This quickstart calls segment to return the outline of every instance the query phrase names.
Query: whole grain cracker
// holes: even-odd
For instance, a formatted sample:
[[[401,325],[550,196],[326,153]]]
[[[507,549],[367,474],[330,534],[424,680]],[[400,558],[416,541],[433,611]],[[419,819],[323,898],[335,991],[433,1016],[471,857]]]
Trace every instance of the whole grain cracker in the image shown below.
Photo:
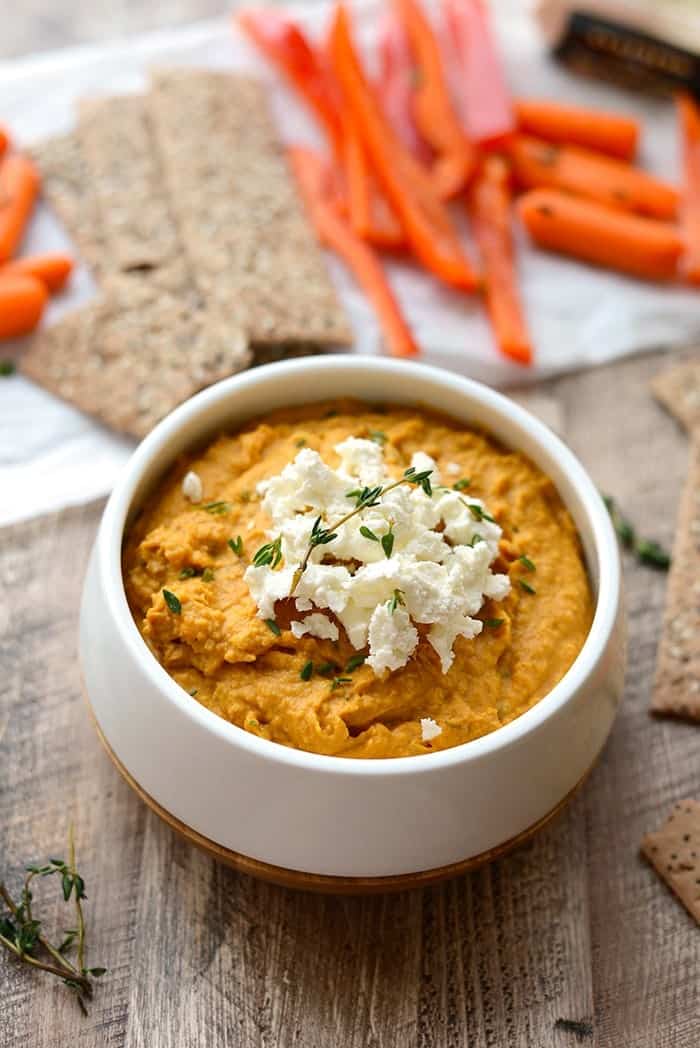
[[[109,270],[118,272],[143,271],[156,286],[179,292],[191,282],[169,201],[163,191],[163,176],[151,129],[147,120],[145,99],[142,94],[88,100],[82,103],[79,110],[78,137],[86,170],[96,203]]]
[[[87,171],[77,135],[72,133],[48,139],[31,148],[31,154],[39,169],[42,180],[42,195],[55,211],[88,264],[98,276],[101,272],[105,261],[104,244],[95,195]]]
[[[351,332],[291,176],[270,115],[264,86],[252,79],[226,73],[190,69],[156,72],[148,102],[172,203],[186,251],[203,297],[216,303],[222,315],[236,316],[255,345],[287,344],[321,347],[351,342]]]
[[[688,429],[691,440],[688,472],[681,498],[671,566],[669,576],[662,634],[659,645],[651,705],[652,712],[700,722],[700,362],[692,361],[662,374],[653,380],[652,387],[655,396]]]
[[[664,826],[660,830],[646,834],[641,842],[641,851],[659,875],[674,892],[695,920],[700,925],[700,800],[688,799],[676,803]]]
[[[679,420],[689,433],[700,432],[700,360],[691,360],[683,364],[661,373],[652,380],[651,387],[655,397]]]
[[[72,313],[47,330],[39,332],[21,360],[22,372],[50,391],[119,431],[140,439],[171,410],[199,390],[248,366],[252,355],[240,331],[232,328],[228,321],[216,321],[213,312],[192,310],[186,301],[132,274],[106,279],[102,298]]]

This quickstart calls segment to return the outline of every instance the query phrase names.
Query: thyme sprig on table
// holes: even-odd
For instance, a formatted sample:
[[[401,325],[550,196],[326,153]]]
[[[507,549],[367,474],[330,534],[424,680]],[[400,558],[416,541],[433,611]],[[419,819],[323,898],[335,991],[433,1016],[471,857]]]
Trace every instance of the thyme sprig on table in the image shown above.
[[[86,929],[82,903],[86,898],[84,880],[77,870],[72,826],[69,833],[69,857],[67,863],[64,859],[50,858],[45,865],[28,865],[18,901],[13,898],[4,883],[0,882],[0,907],[0,945],[21,963],[59,978],[76,996],[80,1008],[84,1015],[88,1015],[86,1001],[93,997],[93,979],[105,975],[105,967],[86,967]],[[32,886],[35,879],[59,875],[63,900],[67,903],[72,899],[75,913],[75,927],[68,929],[59,945],[52,943],[43,932],[42,921],[35,916],[33,909],[34,896]],[[74,961],[67,956],[72,951],[76,951]]]
[[[640,563],[662,570],[668,570],[671,562],[671,555],[656,541],[638,537],[635,529],[631,522],[624,516],[611,496],[603,495],[603,499],[620,542],[623,547],[633,552]]]
[[[433,494],[430,478],[433,469],[417,472],[415,467],[409,467],[400,479],[385,486],[365,487],[351,490],[345,496],[355,500],[354,508],[337,521],[327,527],[322,526],[322,517],[318,515],[313,524],[308,546],[301,564],[295,573],[291,589],[293,594],[307,566],[312,552],[318,546],[327,544],[336,539],[339,528],[364,510],[378,505],[384,495],[404,484],[419,486],[429,498]],[[261,547],[253,557],[253,565],[258,566],[269,566],[273,569],[277,567],[282,558],[281,545],[281,535]],[[393,549],[393,533],[392,529],[381,540],[372,534],[368,535],[369,529],[360,527],[361,534],[381,542],[385,555],[389,557]]]

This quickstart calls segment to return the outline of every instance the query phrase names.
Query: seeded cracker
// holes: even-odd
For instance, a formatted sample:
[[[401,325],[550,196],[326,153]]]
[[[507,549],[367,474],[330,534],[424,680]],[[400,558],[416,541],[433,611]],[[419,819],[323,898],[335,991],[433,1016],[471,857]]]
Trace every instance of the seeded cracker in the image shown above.
[[[645,835],[641,844],[641,851],[659,875],[674,892],[696,921],[700,925],[700,800],[689,799],[676,803],[666,823],[660,830]]]
[[[42,179],[42,195],[60,218],[85,260],[97,276],[105,263],[104,247],[96,200],[76,134],[73,133],[49,139],[32,148],[31,153],[40,170]]]
[[[164,416],[195,392],[248,366],[250,355],[244,337],[227,323],[218,326],[206,311],[193,312],[182,296],[174,296],[133,274],[105,280],[103,298],[63,318],[54,326],[37,334],[22,360],[21,370],[39,384],[115,429],[137,438],[143,437]]]
[[[688,473],[681,499],[671,567],[669,577],[663,631],[659,647],[651,708],[654,713],[677,716],[700,722],[700,362],[690,362],[658,376],[652,384],[653,393],[689,432],[691,441]]]
[[[163,187],[162,172],[147,121],[145,98],[139,94],[91,100],[82,103],[79,112],[78,139],[95,199],[110,269],[125,272],[141,270],[159,286],[174,292],[186,289],[190,281],[177,230]]]
[[[250,78],[200,70],[172,70],[155,73],[148,104],[164,168],[165,179],[186,252],[201,293],[223,311],[233,311],[255,347],[281,344],[289,349],[299,343],[304,349],[351,342],[351,333],[289,171],[270,116],[264,87]]]
[[[667,410],[678,419],[689,433],[700,433],[700,358],[685,363],[660,374],[652,380],[651,387],[654,395]]]

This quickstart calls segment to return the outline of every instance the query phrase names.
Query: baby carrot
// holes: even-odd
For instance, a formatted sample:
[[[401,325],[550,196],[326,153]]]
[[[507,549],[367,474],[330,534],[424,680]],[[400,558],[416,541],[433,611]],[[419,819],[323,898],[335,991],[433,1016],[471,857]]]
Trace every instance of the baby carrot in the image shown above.
[[[519,201],[520,216],[531,238],[543,248],[649,280],[669,280],[675,276],[679,257],[684,245],[676,228],[670,224],[618,211],[595,202],[578,198],[556,190],[540,189],[525,194]]]
[[[506,147],[510,157],[516,182],[525,189],[540,188],[553,188],[591,199],[609,206],[663,220],[675,218],[678,205],[678,194],[675,188],[630,165],[575,146],[556,146],[536,138],[518,134]]]
[[[51,294],[60,290],[66,282],[73,268],[73,261],[69,256],[57,253],[25,257],[13,260],[0,266],[0,279],[10,275],[27,275],[35,277],[43,282]]]
[[[533,354],[518,287],[511,224],[511,195],[509,185],[509,173],[503,159],[495,154],[486,158],[479,173],[469,189],[468,206],[472,226],[481,258],[484,275],[486,304],[497,345],[503,354],[521,364],[530,364]]]
[[[689,281],[695,284],[700,284],[700,106],[688,95],[677,95],[676,102],[678,121],[681,135],[683,180],[680,209],[681,229],[685,244],[685,248],[681,264],[682,272]]]
[[[46,287],[42,282],[34,277],[25,275],[10,275],[0,278],[0,339],[19,337],[32,331],[39,323],[48,295]]]
[[[28,158],[20,154],[13,153],[4,158],[0,167],[0,263],[11,258],[20,242],[25,227],[34,205],[39,188],[39,177],[36,167]]]
[[[605,153],[628,162],[632,161],[636,152],[639,134],[639,125],[637,121],[622,114],[559,103],[543,99],[520,99],[515,102],[515,111],[519,129],[553,143],[577,145],[588,149]]]
[[[373,305],[385,340],[392,355],[403,357],[416,355],[419,350],[405,321],[379,261],[373,249],[356,235],[334,205],[335,194],[330,185],[332,175],[325,161],[319,154],[308,148],[298,146],[289,148],[288,153],[295,176],[320,242],[340,256],[352,271]]]
[[[5,128],[0,125],[0,158],[6,150],[9,144],[9,135]]]

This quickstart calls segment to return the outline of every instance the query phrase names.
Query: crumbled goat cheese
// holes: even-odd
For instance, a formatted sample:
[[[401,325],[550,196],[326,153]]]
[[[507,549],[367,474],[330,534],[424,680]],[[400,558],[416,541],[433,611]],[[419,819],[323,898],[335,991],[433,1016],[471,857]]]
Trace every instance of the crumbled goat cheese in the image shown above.
[[[435,722],[432,718],[428,717],[420,719],[422,741],[428,742],[437,737],[442,733],[442,727]]]
[[[446,466],[447,473],[453,476],[458,476],[462,471],[462,470],[459,464],[455,462],[449,462]]]
[[[325,639],[335,641],[339,639],[339,631],[337,626],[325,615],[318,613],[313,613],[305,618],[301,621],[293,621],[290,625],[291,631],[295,637],[299,638],[305,634],[321,639]]]
[[[198,474],[193,471],[188,471],[185,475],[182,482],[182,491],[185,497],[192,503],[200,503],[203,497],[203,489],[201,480]]]
[[[315,520],[325,529],[348,514],[356,504],[351,490],[390,484],[395,479],[386,470],[382,446],[372,441],[350,437],[335,447],[341,463],[336,470],[328,466],[316,451],[304,447],[280,473],[258,485],[263,508],[271,519],[270,540],[280,536],[283,564],[274,571],[269,565],[249,566],[244,575],[261,618],[273,617],[275,603],[293,594],[298,612],[330,610],[345,630],[351,645],[359,650],[369,645],[368,665],[379,675],[405,665],[419,644],[418,623],[427,626],[426,637],[440,658],[443,673],[451,666],[456,637],[474,638],[483,627],[475,617],[486,598],[502,600],[511,586],[507,575],[495,575],[490,567],[498,552],[501,527],[480,514],[489,512],[481,500],[450,489],[439,488],[440,476],[435,461],[423,452],[415,453],[410,464],[416,472],[431,470],[432,496],[427,496],[420,486],[404,484],[381,495],[377,505],[366,508],[333,530],[337,536],[329,543],[314,547],[301,578],[297,573],[305,557]],[[316,619],[325,619],[322,629],[337,628],[325,615],[313,614],[291,627],[298,630]],[[389,558],[381,540],[390,530],[394,538]]]

